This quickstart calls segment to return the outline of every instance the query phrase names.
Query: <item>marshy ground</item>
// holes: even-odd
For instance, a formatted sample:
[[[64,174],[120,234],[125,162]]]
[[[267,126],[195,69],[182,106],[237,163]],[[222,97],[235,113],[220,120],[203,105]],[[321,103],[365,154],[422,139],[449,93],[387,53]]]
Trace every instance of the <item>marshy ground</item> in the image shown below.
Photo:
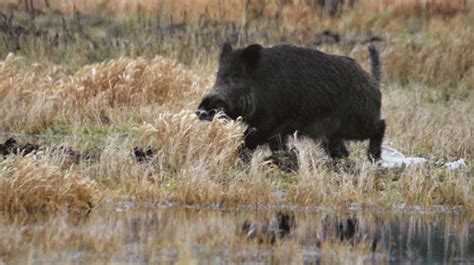
[[[434,2],[360,1],[350,4],[321,7],[316,1],[199,1],[193,2],[148,0],[136,6],[125,1],[8,1],[0,5],[0,195],[0,262],[10,263],[119,262],[153,263],[161,261],[176,263],[270,262],[277,263],[383,263],[409,261],[448,263],[474,262],[474,197],[473,158],[474,104],[472,99],[474,79],[474,43],[472,3],[465,1]],[[367,42],[373,42],[379,47],[384,67],[382,117],[387,120],[386,142],[405,154],[428,158],[429,162],[418,165],[384,168],[370,163],[365,156],[366,143],[350,143],[350,158],[336,163],[328,162],[316,144],[304,139],[293,139],[289,142],[298,150],[299,168],[295,171],[283,171],[268,161],[269,153],[265,148],[257,151],[248,165],[238,158],[245,124],[218,119],[208,122],[199,122],[194,113],[201,96],[212,83],[217,65],[219,45],[225,41],[241,46],[256,42],[267,45],[285,42],[354,57],[368,70]],[[467,166],[456,170],[449,170],[440,165],[463,158]],[[18,142],[6,142],[12,137]]]

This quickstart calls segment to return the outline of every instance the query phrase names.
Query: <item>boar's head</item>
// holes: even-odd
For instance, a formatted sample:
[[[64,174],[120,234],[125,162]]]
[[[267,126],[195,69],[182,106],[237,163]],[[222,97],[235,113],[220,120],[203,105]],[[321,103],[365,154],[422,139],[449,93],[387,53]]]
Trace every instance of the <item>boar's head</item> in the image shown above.
[[[246,48],[233,50],[231,43],[224,43],[220,54],[218,70],[215,83],[203,97],[196,114],[201,120],[212,120],[216,113],[220,111],[224,112],[227,117],[234,119],[241,116],[244,121],[254,114],[256,110],[255,89],[256,86],[255,75],[256,70],[260,61],[262,46],[255,44],[251,45]]]

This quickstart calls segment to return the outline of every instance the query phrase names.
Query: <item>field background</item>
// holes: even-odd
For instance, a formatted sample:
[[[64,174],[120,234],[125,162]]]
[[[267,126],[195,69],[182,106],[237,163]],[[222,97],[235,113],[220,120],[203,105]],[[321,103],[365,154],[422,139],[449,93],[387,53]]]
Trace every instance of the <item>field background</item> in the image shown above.
[[[12,216],[43,212],[50,214],[63,211],[82,212],[98,207],[106,201],[167,202],[183,205],[233,205],[286,204],[301,206],[370,207],[390,209],[400,204],[421,206],[428,210],[441,206],[458,208],[471,220],[474,213],[473,141],[474,121],[474,42],[472,1],[398,1],[394,0],[324,1],[281,0],[277,1],[165,1],[155,0],[133,1],[59,1],[5,0],[0,5],[0,144],[13,135],[18,141],[41,144],[37,154],[0,156],[0,212]],[[368,69],[367,43],[373,41],[379,47],[383,64],[383,116],[388,122],[386,142],[405,154],[430,158],[427,164],[385,170],[365,159],[366,143],[350,143],[352,154],[348,160],[336,164],[328,163],[315,143],[302,139],[290,141],[299,149],[300,169],[296,172],[283,172],[266,160],[270,153],[264,148],[258,151],[249,165],[240,162],[237,152],[245,126],[238,122],[199,122],[193,113],[201,96],[213,83],[220,46],[225,40],[241,47],[256,42],[266,45],[285,43],[317,48],[327,52],[351,56]],[[12,229],[0,242],[0,249],[11,249],[13,255],[0,254],[14,261],[27,251],[27,242],[13,249],[10,240],[27,241],[28,234],[18,236]],[[132,155],[133,147],[154,150],[148,162],[138,164]],[[443,163],[461,158],[466,161],[466,168],[450,172],[442,167]],[[75,159],[61,150],[62,145],[82,154],[95,153],[92,159]],[[65,242],[45,247],[45,252],[61,248]]]

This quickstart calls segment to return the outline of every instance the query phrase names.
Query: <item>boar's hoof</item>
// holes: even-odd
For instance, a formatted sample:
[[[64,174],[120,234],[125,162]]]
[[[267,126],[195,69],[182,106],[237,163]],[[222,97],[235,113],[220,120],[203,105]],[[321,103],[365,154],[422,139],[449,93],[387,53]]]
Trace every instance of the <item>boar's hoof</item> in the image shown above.
[[[244,148],[240,151],[240,155],[239,156],[242,161],[246,164],[249,164],[251,162],[253,151],[248,148]]]
[[[299,167],[298,158],[298,154],[296,149],[293,149],[289,150],[283,150],[275,152],[266,160],[269,161],[275,165],[281,170],[284,172],[288,173],[297,171]]]

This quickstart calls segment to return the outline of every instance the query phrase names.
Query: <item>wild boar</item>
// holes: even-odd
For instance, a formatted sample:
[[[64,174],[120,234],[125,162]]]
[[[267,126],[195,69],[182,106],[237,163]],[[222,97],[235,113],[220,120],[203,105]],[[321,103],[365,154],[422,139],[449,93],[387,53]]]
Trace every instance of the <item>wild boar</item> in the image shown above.
[[[369,140],[368,157],[372,162],[381,158],[381,144],[384,136],[386,124],[380,117],[381,101],[380,81],[381,75],[381,65],[377,48],[372,45],[368,46],[372,74],[367,73],[353,58],[325,53],[319,50],[288,45],[281,45],[265,48],[258,44],[253,44],[245,48],[235,49],[228,43],[224,43],[221,50],[217,75],[214,85],[203,97],[196,113],[202,121],[212,119],[217,111],[222,111],[231,119],[241,118],[248,126],[244,136],[244,150],[254,150],[257,146],[267,144],[275,151],[284,148],[287,137],[297,131],[299,135],[321,141],[322,148],[334,159],[347,157],[349,153],[344,144],[345,140]]]

